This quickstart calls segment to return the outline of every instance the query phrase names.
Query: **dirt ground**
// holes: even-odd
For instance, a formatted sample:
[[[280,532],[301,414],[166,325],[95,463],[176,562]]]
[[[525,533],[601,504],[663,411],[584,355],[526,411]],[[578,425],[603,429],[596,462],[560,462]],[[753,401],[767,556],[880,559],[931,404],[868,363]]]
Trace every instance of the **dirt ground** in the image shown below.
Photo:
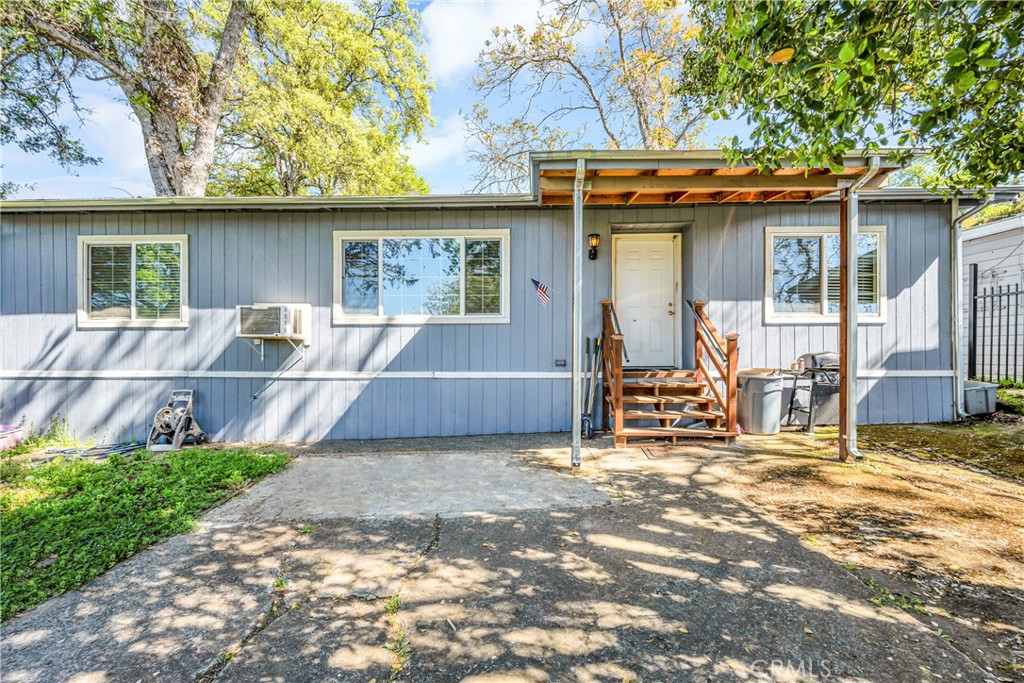
[[[861,447],[867,459],[847,465],[836,461],[835,430],[819,431],[817,437],[788,433],[775,437],[748,437],[742,442],[754,457],[733,461],[735,487],[802,538],[804,544],[831,557],[867,584],[877,595],[876,602],[903,608],[953,646],[1005,681],[1024,682],[1024,420],[1006,415],[983,423],[862,428]],[[1008,476],[1001,476],[981,471],[981,466]]]

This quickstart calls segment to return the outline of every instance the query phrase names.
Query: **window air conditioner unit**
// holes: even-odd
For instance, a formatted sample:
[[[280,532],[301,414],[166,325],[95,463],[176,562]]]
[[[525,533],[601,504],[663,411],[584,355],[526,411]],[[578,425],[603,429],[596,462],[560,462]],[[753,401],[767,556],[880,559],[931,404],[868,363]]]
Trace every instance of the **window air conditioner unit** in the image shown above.
[[[308,304],[278,304],[256,303],[248,306],[243,305],[237,306],[237,321],[236,336],[245,339],[279,339],[308,344],[308,336],[312,318],[312,306]]]

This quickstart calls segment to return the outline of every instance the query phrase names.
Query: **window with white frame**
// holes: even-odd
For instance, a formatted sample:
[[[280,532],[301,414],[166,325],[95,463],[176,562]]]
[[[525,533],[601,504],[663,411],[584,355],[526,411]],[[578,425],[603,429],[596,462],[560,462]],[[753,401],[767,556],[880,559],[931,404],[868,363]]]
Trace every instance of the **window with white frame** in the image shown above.
[[[475,231],[425,231],[407,232],[335,231],[334,236],[335,270],[334,322],[339,324],[393,322],[508,322],[508,230],[479,230]]]
[[[186,235],[158,236],[99,235],[79,237],[79,288],[78,323],[84,327],[185,327],[188,322],[188,306],[187,287],[188,239]]]
[[[827,322],[838,319],[839,309],[840,236],[837,227],[792,228],[788,227],[768,227],[765,231],[765,316],[767,322]],[[866,322],[885,322],[885,228],[880,226],[860,227],[857,246],[858,300],[858,315]]]

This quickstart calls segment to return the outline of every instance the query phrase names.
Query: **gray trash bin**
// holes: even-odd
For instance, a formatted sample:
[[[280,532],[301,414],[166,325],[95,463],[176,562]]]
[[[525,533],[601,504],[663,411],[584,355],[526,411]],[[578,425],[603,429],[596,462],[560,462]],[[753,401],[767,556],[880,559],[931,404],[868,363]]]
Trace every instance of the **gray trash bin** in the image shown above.
[[[770,435],[779,433],[781,424],[782,404],[783,376],[773,369],[748,369],[737,372],[739,393],[738,414],[738,422],[745,433]]]

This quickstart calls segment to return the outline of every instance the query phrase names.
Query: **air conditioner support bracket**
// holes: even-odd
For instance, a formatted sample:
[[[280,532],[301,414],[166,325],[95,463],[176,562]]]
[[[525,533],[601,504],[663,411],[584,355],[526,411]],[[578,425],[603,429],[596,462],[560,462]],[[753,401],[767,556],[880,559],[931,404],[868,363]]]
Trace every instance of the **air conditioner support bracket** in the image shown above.
[[[261,363],[265,360],[265,340],[261,339],[243,339],[246,343],[253,351],[259,355]],[[300,354],[297,362],[304,362],[305,358],[305,349],[309,344],[285,338],[284,340],[296,351]]]
[[[293,348],[293,349],[299,353],[299,361],[304,363],[305,355],[305,348],[309,344],[297,343],[291,339],[285,339]]]
[[[261,364],[264,360],[265,356],[264,351],[263,340],[259,339],[251,340],[245,338],[245,342],[253,351],[253,352],[259,354]]]

